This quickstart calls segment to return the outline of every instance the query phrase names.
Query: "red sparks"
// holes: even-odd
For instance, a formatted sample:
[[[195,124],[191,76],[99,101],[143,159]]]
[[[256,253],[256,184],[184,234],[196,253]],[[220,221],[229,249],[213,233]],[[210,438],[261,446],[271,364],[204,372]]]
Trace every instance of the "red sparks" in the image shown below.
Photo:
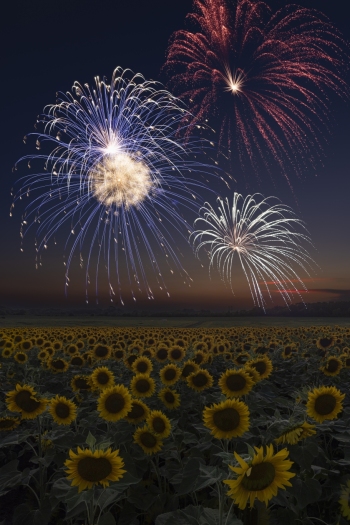
[[[191,31],[181,30],[174,33],[167,55],[165,70],[170,78],[170,85],[189,105],[193,115],[188,130],[210,118],[215,119],[220,127],[220,147],[228,146],[232,160],[237,149],[238,160],[244,172],[250,164],[258,174],[259,161],[269,173],[273,161],[288,180],[286,162],[300,176],[305,167],[315,168],[321,158],[325,132],[329,126],[329,96],[332,92],[344,98],[348,95],[347,86],[342,76],[347,64],[348,50],[341,36],[326,17],[317,11],[290,4],[273,14],[265,2],[257,0],[238,0],[231,14],[224,0],[194,0],[195,12],[188,15],[187,19],[197,27]]]

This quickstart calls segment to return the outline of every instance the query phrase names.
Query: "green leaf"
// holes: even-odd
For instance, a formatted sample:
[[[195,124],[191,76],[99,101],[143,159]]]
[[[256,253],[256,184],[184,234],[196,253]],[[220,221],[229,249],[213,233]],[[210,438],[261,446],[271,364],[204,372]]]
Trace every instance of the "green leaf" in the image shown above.
[[[216,509],[206,508],[202,506],[196,506],[190,505],[184,509],[159,515],[156,519],[155,525],[219,525],[219,510]],[[243,525],[242,521],[231,515],[228,520],[229,525]],[[227,516],[224,515],[224,523]]]
[[[96,443],[96,438],[92,435],[90,431],[89,431],[88,435],[86,439],[86,444],[91,448],[89,449],[93,449]]]
[[[319,482],[315,479],[309,478],[304,481],[298,478],[294,478],[291,480],[292,486],[287,489],[294,496],[296,500],[296,506],[301,510],[305,508],[309,504],[319,501],[322,494],[322,488]]]
[[[213,485],[218,481],[222,481],[227,475],[224,471],[214,466],[206,466],[201,459],[196,457],[192,458],[189,458],[186,462],[183,469],[168,480],[174,487],[178,495],[183,495],[200,490],[208,486]]]

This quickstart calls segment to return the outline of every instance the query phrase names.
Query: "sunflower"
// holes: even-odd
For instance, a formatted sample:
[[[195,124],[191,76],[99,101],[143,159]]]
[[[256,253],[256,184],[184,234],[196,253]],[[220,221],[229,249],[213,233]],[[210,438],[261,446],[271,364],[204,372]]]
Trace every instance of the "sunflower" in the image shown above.
[[[338,375],[343,365],[342,360],[334,356],[332,356],[327,359],[325,366],[319,368],[325,375],[329,376],[333,376]]]
[[[198,392],[200,392],[207,388],[211,387],[213,383],[213,378],[207,370],[203,369],[199,369],[199,370],[191,374],[187,378],[187,383],[189,387]]]
[[[341,507],[341,512],[342,516],[346,518],[350,521],[350,480],[348,480],[346,486],[342,486],[341,496],[339,500],[339,503]]]
[[[181,376],[181,369],[175,365],[173,364],[168,364],[160,370],[159,374],[162,382],[165,385],[169,386],[173,385],[178,381]]]
[[[25,352],[19,351],[21,352],[17,352],[14,356],[14,358],[18,363],[23,364],[28,361],[28,356]]]
[[[260,380],[260,376],[256,369],[253,367],[248,366],[250,365],[246,365],[243,370],[249,375],[254,383],[258,383]]]
[[[291,427],[286,429],[277,439],[275,439],[276,444],[283,444],[285,443],[293,445],[297,444],[300,441],[317,433],[316,432],[315,425],[310,424],[304,421],[302,424],[295,425]]]
[[[254,368],[259,374],[259,379],[261,380],[267,378],[271,373],[273,369],[273,366],[271,361],[267,356],[263,356],[256,359],[250,361],[247,364],[250,368]]]
[[[132,369],[134,373],[145,374],[150,374],[153,368],[153,367],[152,363],[150,359],[144,356],[139,356],[132,364]]]
[[[19,418],[9,417],[3,417],[5,418],[0,418],[0,432],[3,431],[10,431],[16,428],[20,423],[20,422]]]
[[[153,379],[149,375],[145,374],[136,374],[132,379],[130,387],[133,395],[136,397],[150,397],[154,393],[155,387],[155,383]]]
[[[111,387],[114,383],[114,376],[112,372],[106,367],[99,367],[94,370],[91,375],[91,381],[94,387],[97,389],[103,390],[103,389]]]
[[[112,351],[110,347],[106,345],[100,344],[96,344],[91,351],[91,356],[95,358],[96,360],[109,359]]]
[[[306,407],[308,415],[315,420],[320,423],[327,419],[331,420],[336,419],[338,415],[342,410],[342,402],[345,396],[338,389],[333,386],[321,386],[320,388],[316,388],[308,393],[308,399]]]
[[[68,362],[61,358],[50,358],[47,362],[49,367],[53,372],[58,373],[64,373],[62,372],[68,371],[67,370],[69,366]]]
[[[16,389],[7,393],[6,398],[6,402],[9,410],[13,412],[20,412],[22,416],[22,419],[33,419],[45,411],[47,403],[46,399],[35,398],[36,394],[34,390],[31,386],[27,385],[23,385],[17,384]]]
[[[229,468],[239,476],[233,480],[224,480],[225,484],[229,485],[230,489],[228,493],[242,511],[246,508],[249,498],[250,507],[253,507],[255,498],[267,505],[269,501],[272,497],[276,496],[279,488],[285,489],[286,486],[292,486],[289,480],[296,475],[289,471],[293,463],[286,459],[289,453],[286,447],[274,455],[273,445],[266,446],[266,454],[264,457],[264,447],[254,447],[256,452],[253,457],[248,463],[235,452],[234,455],[240,466],[236,467],[229,466]]]
[[[179,395],[176,391],[169,389],[171,388],[164,388],[159,392],[158,396],[164,404],[168,409],[175,409],[180,406],[180,393]]]
[[[219,385],[223,393],[227,397],[239,397],[248,393],[253,388],[254,382],[250,376],[246,371],[242,370],[228,370],[224,373],[223,373],[219,381]]]
[[[185,350],[182,346],[178,345],[173,345],[169,350],[169,351],[168,355],[170,360],[176,362],[180,362],[185,356]]]
[[[49,358],[50,354],[48,353],[46,349],[42,349],[44,350],[40,350],[37,356],[40,361],[47,360],[45,359]]]
[[[234,363],[239,366],[241,366],[246,364],[250,358],[250,357],[249,353],[245,352],[240,352],[234,359]]]
[[[80,367],[84,365],[85,363],[85,359],[79,354],[75,354],[71,357],[70,361],[70,365],[72,366],[76,366]]]
[[[11,357],[12,353],[13,353],[13,349],[7,347],[3,349],[1,355],[3,358],[7,358]]]
[[[229,439],[243,435],[249,428],[249,411],[247,405],[241,401],[234,399],[229,399],[218,404],[215,404],[211,407],[205,407],[203,414],[204,425],[211,430],[215,438],[222,439]]]
[[[104,389],[101,393],[98,399],[97,409],[98,409],[100,417],[108,421],[112,421],[114,422],[125,417],[130,411],[132,407],[132,399],[128,389],[121,385],[117,385]]]
[[[123,361],[125,366],[131,370],[132,370],[132,366],[133,364],[138,358],[137,354],[131,354],[126,357],[125,357]]]
[[[208,356],[203,350],[199,350],[197,351],[196,351],[192,359],[198,366],[207,362]]]
[[[321,350],[326,350],[333,346],[335,341],[333,336],[323,336],[319,338],[316,343],[318,348]]]
[[[125,472],[122,467],[124,467],[124,461],[119,455],[119,450],[112,452],[111,448],[104,450],[97,450],[93,451],[89,449],[82,449],[79,447],[76,455],[71,449],[69,452],[70,459],[64,461],[67,468],[68,479],[72,479],[72,486],[78,486],[78,493],[87,488],[90,489],[95,485],[99,484],[106,488],[111,481],[117,481],[122,478]]]
[[[181,376],[182,379],[186,379],[189,375],[199,370],[199,365],[192,360],[187,360],[183,365]]]
[[[146,454],[150,455],[155,453],[161,450],[163,443],[159,436],[151,432],[147,426],[137,429],[133,436],[134,442],[138,444],[143,450]]]
[[[92,386],[90,378],[90,376],[86,375],[74,375],[72,379],[70,384],[73,391],[78,392],[82,390],[91,390]]]
[[[147,405],[145,403],[138,399],[132,399],[132,402],[131,409],[125,417],[125,419],[130,423],[138,424],[141,421],[145,420],[149,413],[149,409]]]
[[[112,354],[115,360],[119,361],[125,358],[125,350],[122,348],[115,348]]]
[[[171,425],[170,421],[165,414],[158,410],[154,410],[149,413],[146,422],[151,432],[157,435],[162,438],[165,438],[169,436],[171,432]]]
[[[33,343],[32,341],[28,339],[29,340],[24,340],[20,343],[19,347],[24,351],[28,351],[32,349],[33,347]]]
[[[77,411],[77,407],[73,402],[62,396],[57,395],[56,397],[52,399],[50,403],[49,412],[53,418],[56,423],[62,425],[68,425],[76,419]]]

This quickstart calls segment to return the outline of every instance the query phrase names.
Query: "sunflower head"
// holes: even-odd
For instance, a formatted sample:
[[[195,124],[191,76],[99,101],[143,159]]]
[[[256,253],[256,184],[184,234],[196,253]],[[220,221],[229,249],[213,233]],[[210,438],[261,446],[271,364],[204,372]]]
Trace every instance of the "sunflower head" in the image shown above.
[[[76,405],[73,402],[62,396],[57,395],[50,403],[49,412],[53,418],[56,423],[60,425],[68,425],[76,419],[77,409]]]
[[[206,389],[211,387],[213,383],[213,378],[207,370],[203,369],[199,369],[199,370],[191,374],[187,378],[187,383],[189,387],[198,392],[200,392]]]
[[[14,359],[20,364],[23,364],[27,362],[28,360],[28,356],[25,352],[21,351],[19,352],[18,352],[14,355]]]
[[[126,420],[130,423],[136,424],[144,420],[148,417],[149,413],[149,409],[147,405],[142,401],[139,399],[132,399],[131,409],[125,417]]]
[[[92,389],[92,385],[90,376],[86,375],[74,375],[71,381],[71,385],[72,389],[76,392],[85,391],[89,391]]]
[[[174,345],[169,349],[169,353],[168,355],[170,360],[176,362],[180,362],[185,356],[185,350],[183,346],[178,345]]]
[[[131,389],[133,396],[138,398],[141,397],[150,397],[154,393],[155,387],[155,383],[153,379],[149,375],[145,374],[137,374],[132,378],[131,385]]]
[[[224,395],[228,397],[238,397],[248,394],[253,387],[254,382],[249,374],[244,370],[227,370],[222,375],[219,381],[219,385]]]
[[[222,439],[231,439],[243,435],[249,428],[249,411],[246,404],[236,399],[230,399],[217,404],[215,404],[211,407],[207,407],[204,409],[203,416],[204,425],[211,430],[215,438]]]
[[[159,374],[162,382],[165,385],[170,386],[174,384],[180,379],[181,375],[181,369],[174,364],[169,364],[167,365],[161,369]]]
[[[253,368],[258,372],[260,380],[265,379],[270,376],[271,373],[273,369],[273,366],[271,361],[267,356],[263,356],[256,359],[250,361],[246,364],[251,368]]]
[[[137,429],[133,436],[134,442],[138,444],[143,450],[147,455],[151,455],[161,450],[163,443],[160,436],[151,432],[147,425]]]
[[[0,418],[0,432],[6,432],[10,431],[14,429],[20,424],[20,420],[19,418],[9,417],[2,417],[4,418]]]
[[[149,414],[146,420],[147,425],[152,432],[162,438],[165,438],[169,436],[171,432],[171,425],[170,421],[165,414],[158,410],[152,410]]]
[[[325,365],[319,369],[326,375],[331,376],[333,376],[338,375],[343,365],[342,360],[335,356],[329,356],[327,360]]]
[[[158,396],[166,407],[167,408],[171,410],[178,408],[180,405],[180,394],[173,390],[169,388],[164,388],[159,392]]]
[[[94,387],[95,388],[101,390],[111,387],[114,383],[114,376],[112,372],[106,367],[98,367],[92,372],[91,377],[91,381]]]
[[[22,416],[22,419],[33,419],[45,411],[47,403],[46,399],[37,398],[34,389],[29,385],[23,385],[17,384],[16,389],[12,391],[7,393],[6,400],[7,405],[9,410],[13,412],[20,412]]]
[[[98,400],[97,408],[102,418],[108,421],[114,422],[125,417],[130,411],[132,407],[132,399],[128,390],[122,385],[116,385],[102,390]]]
[[[287,486],[291,486],[289,480],[296,475],[289,471],[293,463],[287,458],[290,452],[285,448],[274,454],[273,445],[268,445],[264,456],[264,447],[255,447],[255,454],[248,463],[234,451],[234,454],[239,466],[234,467],[228,466],[238,477],[232,480],[224,480],[224,483],[228,485],[230,489],[228,493],[241,510],[245,509],[249,499],[250,507],[253,507],[256,498],[267,505],[270,500],[277,494],[279,488],[283,489]]]
[[[306,407],[308,415],[319,423],[321,423],[327,419],[332,420],[337,418],[343,407],[342,402],[345,396],[335,386],[322,386],[314,389],[308,393],[308,399]]]
[[[132,369],[134,373],[139,374],[150,374],[153,368],[152,362],[151,361],[148,357],[144,356],[139,356],[132,364]]]
[[[96,485],[101,484],[105,489],[112,482],[117,481],[122,478],[125,472],[123,459],[119,455],[119,450],[112,452],[111,448],[104,450],[95,450],[94,452],[89,449],[81,449],[79,446],[76,454],[71,449],[69,452],[70,459],[65,461],[66,470],[68,479],[72,480],[72,486],[77,486],[79,492],[85,489],[89,489]]]

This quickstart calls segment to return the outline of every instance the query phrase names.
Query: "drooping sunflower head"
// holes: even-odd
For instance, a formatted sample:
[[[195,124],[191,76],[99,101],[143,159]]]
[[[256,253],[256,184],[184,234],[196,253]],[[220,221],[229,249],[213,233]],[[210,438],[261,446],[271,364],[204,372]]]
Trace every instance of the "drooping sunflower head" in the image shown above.
[[[154,393],[155,387],[155,383],[153,379],[149,375],[145,374],[137,374],[132,378],[130,387],[132,392],[133,396],[138,398],[141,397],[150,397]]]
[[[253,387],[254,382],[250,376],[246,371],[242,370],[228,370],[224,373],[223,373],[219,381],[219,385],[224,395],[228,397],[238,397],[248,394]]]
[[[153,368],[152,362],[149,358],[144,356],[139,356],[132,364],[132,369],[134,373],[139,374],[150,374]]]
[[[126,471],[123,469],[124,465],[124,461],[119,455],[119,450],[112,452],[111,448],[104,450],[96,450],[93,452],[89,449],[82,450],[79,446],[76,455],[71,449],[69,452],[70,459],[65,461],[66,470],[68,479],[72,480],[72,486],[77,486],[79,492],[85,489],[89,489],[98,484],[102,485],[105,489],[111,482],[116,481],[122,478]]]
[[[68,362],[61,358],[50,358],[47,362],[50,369],[55,373],[61,373],[66,372],[69,366]]]
[[[159,392],[158,396],[167,408],[171,410],[178,408],[180,405],[180,394],[177,392],[169,388],[164,388]]]
[[[345,397],[335,386],[323,386],[308,392],[308,399],[306,407],[308,415],[319,423],[321,423],[327,419],[330,420],[336,419],[343,408],[342,402]]]
[[[187,383],[189,387],[198,392],[200,392],[206,389],[211,387],[213,384],[213,378],[211,374],[207,370],[203,369],[199,369],[199,370],[191,374],[187,378]]]
[[[20,419],[19,418],[9,417],[2,417],[4,418],[0,418],[0,432],[6,432],[11,431],[17,427],[20,423]]]
[[[128,390],[122,385],[117,385],[104,389],[103,389],[98,399],[97,409],[98,409],[100,417],[108,421],[114,422],[125,417],[130,411],[132,407],[132,399]]]
[[[76,419],[77,411],[77,407],[73,402],[62,396],[58,395],[50,401],[49,412],[53,418],[56,423],[60,425],[68,425]]]
[[[215,404],[211,407],[206,407],[203,412],[203,417],[204,425],[209,428],[214,436],[219,439],[231,439],[243,435],[249,428],[249,411],[247,405],[241,401],[234,399],[229,399],[218,404]]]
[[[151,432],[147,425],[137,429],[133,436],[134,442],[138,444],[143,450],[147,455],[151,455],[161,450],[163,443],[160,436],[155,434]]]
[[[151,432],[157,435],[162,438],[165,438],[169,436],[171,432],[171,425],[170,421],[165,414],[158,410],[154,410],[149,413],[146,422]]]
[[[275,439],[276,444],[283,444],[285,443],[293,445],[297,444],[300,441],[306,438],[316,434],[316,429],[315,425],[310,424],[306,422],[304,422],[287,428],[281,433],[279,437]]]
[[[285,448],[274,454],[273,444],[266,447],[266,453],[264,456],[264,447],[255,447],[255,453],[252,459],[248,463],[234,451],[235,457],[239,465],[235,467],[229,466],[232,471],[239,476],[233,480],[224,480],[224,483],[228,485],[230,489],[228,493],[241,510],[245,509],[249,500],[250,507],[253,507],[256,498],[267,505],[270,500],[277,494],[279,488],[283,489],[287,486],[291,486],[290,479],[296,475],[289,471],[293,463],[287,458],[290,452]]]

